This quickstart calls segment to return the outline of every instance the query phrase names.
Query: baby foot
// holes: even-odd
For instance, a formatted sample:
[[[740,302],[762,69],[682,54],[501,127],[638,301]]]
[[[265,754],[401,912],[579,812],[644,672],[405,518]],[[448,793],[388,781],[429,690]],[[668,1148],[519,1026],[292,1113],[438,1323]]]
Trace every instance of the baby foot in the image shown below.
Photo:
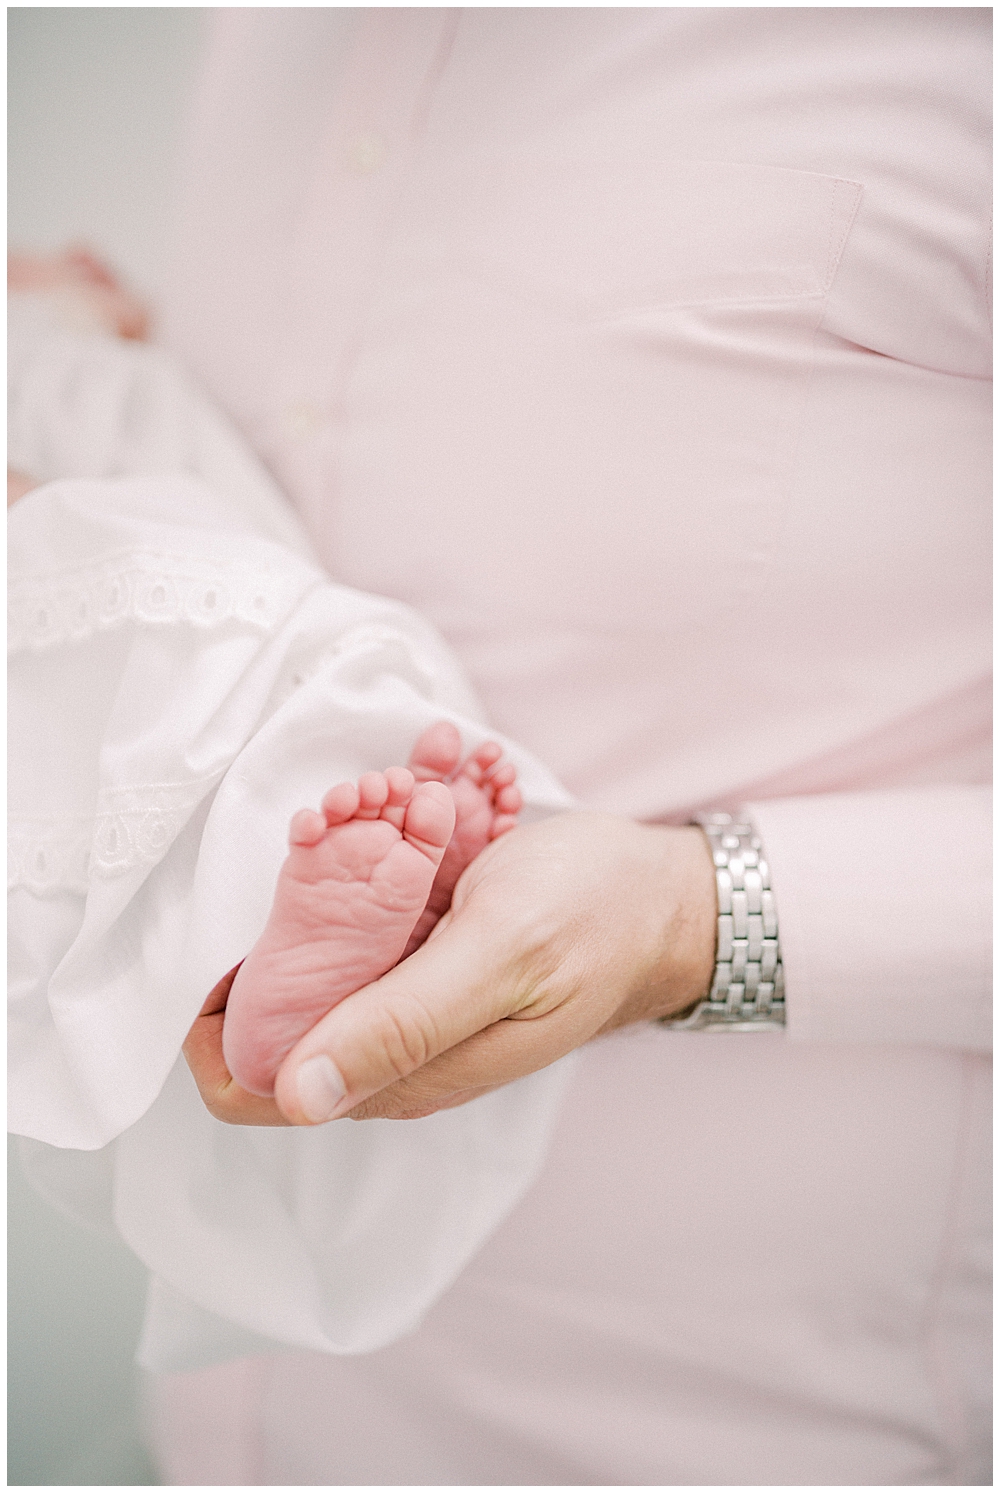
[[[449,786],[455,804],[456,816],[454,832],[437,872],[426,908],[418,920],[407,943],[404,958],[420,946],[450,906],[454,887],[465,868],[494,839],[515,827],[523,798],[516,784],[516,768],[502,762],[502,749],[492,740],[481,745],[462,763],[461,758],[461,737],[455,725],[441,720],[427,729],[416,742],[408,766],[419,782],[444,781]]]
[[[343,783],[325,794],[321,813],[303,809],[290,821],[290,852],[280,872],[271,913],[263,934],[236,974],[229,997],[223,1031],[223,1051],[229,1071],[244,1088],[257,1095],[271,1096],[277,1069],[296,1041],[340,1000],[379,977],[398,962],[426,903],[456,823],[452,793],[436,780],[416,784],[412,772],[398,767],[363,775],[357,785]]]

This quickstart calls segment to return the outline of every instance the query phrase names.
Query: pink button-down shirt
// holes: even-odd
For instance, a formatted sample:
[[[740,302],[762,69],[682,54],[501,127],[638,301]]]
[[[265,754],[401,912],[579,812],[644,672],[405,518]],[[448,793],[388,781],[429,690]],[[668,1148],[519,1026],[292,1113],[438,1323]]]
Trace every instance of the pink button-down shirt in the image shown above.
[[[165,333],[246,430],[291,497],[337,580],[407,600],[437,624],[460,655],[495,724],[539,753],[587,805],[650,820],[750,799],[770,853],[787,975],[790,1041],[626,1033],[587,1052],[546,1176],[415,1338],[360,1365],[291,1359],[268,1371],[268,1437],[257,1482],[965,1482],[982,1475],[980,1152],[987,1019],[988,845],[982,791],[988,772],[989,93],[987,11],[813,9],[234,11],[219,13],[193,126],[185,206]],[[328,1416],[355,1395],[360,1408],[341,1438]]]

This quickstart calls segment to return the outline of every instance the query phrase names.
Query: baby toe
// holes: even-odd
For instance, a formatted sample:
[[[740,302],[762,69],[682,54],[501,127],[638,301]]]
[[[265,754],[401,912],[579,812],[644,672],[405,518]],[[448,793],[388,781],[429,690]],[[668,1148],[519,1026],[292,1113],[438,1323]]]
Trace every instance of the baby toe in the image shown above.
[[[483,770],[487,770],[500,760],[502,756],[502,748],[495,741],[488,741],[481,744],[472,755],[471,759],[478,763]]]
[[[405,805],[409,800],[414,790],[415,782],[414,775],[409,769],[397,766],[389,768],[384,775],[388,786],[387,804],[392,807]]]
[[[407,808],[403,832],[407,840],[417,843],[418,847],[432,854],[433,858],[439,860],[451,838],[455,823],[455,806],[451,793],[445,785],[434,780],[417,786]]]
[[[318,844],[327,830],[327,822],[323,815],[307,808],[297,812],[290,821],[289,840],[290,845],[312,846]]]
[[[516,769],[512,764],[506,763],[500,765],[489,774],[489,782],[495,791],[503,789],[513,784],[516,779]]]
[[[387,769],[385,776],[388,787],[388,797],[379,814],[380,819],[393,825],[397,830],[402,831],[406,813],[406,807],[409,803],[414,789],[414,776],[408,769],[397,767]]]
[[[439,721],[426,729],[418,739],[411,754],[409,765],[418,780],[425,781],[430,779],[448,777],[457,766],[461,753],[461,737],[456,727],[449,721]]]
[[[357,787],[351,783],[342,783],[329,790],[322,800],[322,807],[327,823],[331,827],[345,822],[354,816],[359,806],[359,796]]]
[[[498,813],[515,815],[519,813],[524,804],[521,792],[516,786],[511,785],[503,788],[497,793],[493,803]]]
[[[369,772],[362,775],[358,781],[359,806],[354,817],[361,818],[377,818],[389,795],[389,785],[383,772]]]

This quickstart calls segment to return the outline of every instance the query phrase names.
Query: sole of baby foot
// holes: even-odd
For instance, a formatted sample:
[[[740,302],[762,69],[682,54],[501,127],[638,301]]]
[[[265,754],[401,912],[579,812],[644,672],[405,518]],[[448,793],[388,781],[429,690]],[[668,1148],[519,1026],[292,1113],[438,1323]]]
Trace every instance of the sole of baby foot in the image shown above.
[[[229,1071],[244,1089],[269,1098],[280,1063],[302,1035],[341,1000],[381,976],[398,961],[424,908],[453,831],[455,810],[451,791],[434,779],[418,784],[407,768],[365,774],[357,784],[341,784],[327,792],[320,813],[302,809],[291,821],[289,854],[279,874],[272,909],[263,934],[240,967],[230,993],[223,1030],[223,1051]]]
[[[417,781],[445,781],[452,792],[456,812],[455,827],[424,910],[406,946],[404,958],[421,945],[450,906],[454,889],[463,871],[493,839],[515,827],[523,803],[513,766],[502,761],[503,751],[496,742],[485,741],[463,760],[460,734],[452,722],[440,721],[425,730],[415,745],[408,764]]]

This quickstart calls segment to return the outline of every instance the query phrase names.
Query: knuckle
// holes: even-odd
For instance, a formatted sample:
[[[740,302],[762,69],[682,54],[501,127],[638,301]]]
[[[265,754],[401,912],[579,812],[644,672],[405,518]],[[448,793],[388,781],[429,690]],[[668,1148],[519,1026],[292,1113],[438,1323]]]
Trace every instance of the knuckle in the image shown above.
[[[403,1004],[387,1008],[383,1014],[383,1044],[385,1055],[394,1074],[402,1079],[423,1065],[438,1051],[436,1022],[421,1000],[410,995]]]
[[[206,1109],[213,1118],[228,1124],[239,1123],[239,1106],[231,1081],[220,1085],[198,1084],[199,1092]]]
[[[409,1081],[401,1081],[357,1104],[346,1117],[353,1120],[384,1119],[405,1120],[423,1118],[437,1112],[446,1102],[448,1096],[431,1096]]]
[[[211,1116],[218,1120],[229,1123],[231,1119],[231,1108],[220,1095],[202,1093],[202,1098],[206,1108]]]

